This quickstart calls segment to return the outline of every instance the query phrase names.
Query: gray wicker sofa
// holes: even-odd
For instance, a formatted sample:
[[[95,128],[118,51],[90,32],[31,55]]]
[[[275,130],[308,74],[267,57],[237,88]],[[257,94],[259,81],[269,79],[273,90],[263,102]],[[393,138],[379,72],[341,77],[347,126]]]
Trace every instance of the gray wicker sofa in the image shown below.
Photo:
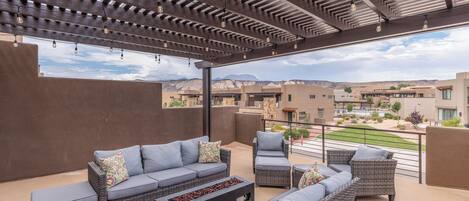
[[[106,187],[106,182],[105,173],[94,161],[88,163],[88,180],[92,187],[96,192],[98,196],[98,201],[116,200],[117,201],[153,201],[157,198],[161,197],[219,179],[230,176],[230,165],[231,151],[222,148],[220,155],[221,159],[221,163],[198,163],[198,141],[208,141],[207,137],[202,137],[184,141],[178,141],[166,144],[158,145],[149,145],[137,146],[120,149],[123,153],[126,164],[129,174],[129,179],[108,189]],[[100,158],[120,150],[114,150],[112,151],[95,151],[95,158]]]

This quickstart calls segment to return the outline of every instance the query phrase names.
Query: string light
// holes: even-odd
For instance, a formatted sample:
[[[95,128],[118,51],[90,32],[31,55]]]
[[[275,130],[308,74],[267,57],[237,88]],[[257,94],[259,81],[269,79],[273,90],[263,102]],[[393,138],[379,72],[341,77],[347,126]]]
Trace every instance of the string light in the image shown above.
[[[277,53],[276,49],[277,49],[276,45],[274,45],[272,49],[272,53],[271,51],[272,56],[276,55]]]
[[[294,49],[296,49],[294,50],[298,49],[298,42],[299,38],[297,35],[296,38],[293,48]]]
[[[157,63],[160,64],[161,62],[161,55],[158,55],[158,59]]]
[[[425,18],[422,29],[424,30],[428,29],[428,22],[427,15],[424,16]]]
[[[121,49],[121,53],[120,58],[122,61],[124,58],[124,51],[125,50]]]
[[[378,32],[378,33],[382,31],[381,22],[381,17],[379,14],[378,22],[378,26],[376,28],[376,32]]]
[[[243,59],[247,59],[247,56],[245,52],[243,55]]]
[[[158,60],[158,58],[156,54],[155,55],[155,62],[159,61]]]
[[[188,66],[190,69],[191,63],[191,58],[188,58]]]
[[[107,19],[107,14],[105,8],[106,7],[103,7],[103,11],[104,15],[102,18],[103,19],[103,23],[104,23],[104,19]],[[109,32],[109,30],[105,24],[103,27],[103,30],[104,34],[108,34]]]
[[[270,44],[271,40],[271,39],[268,35],[266,38],[266,42],[269,42]]]
[[[18,24],[22,24],[24,23],[24,19],[21,12],[20,13],[20,8],[22,7],[18,6],[17,11],[16,21]]]
[[[352,0],[351,3],[351,11],[354,12],[357,10],[357,7],[354,0]]]
[[[222,20],[220,26],[223,28],[227,27],[226,26],[226,22],[224,17],[222,17]],[[227,1],[225,0],[224,2],[223,15],[226,13],[226,7]]]
[[[110,47],[109,50],[110,53],[114,52],[113,51],[113,47]]]
[[[168,47],[168,43],[166,42],[165,41],[163,45],[165,49],[166,48]]]
[[[77,44],[79,43],[75,43],[75,45],[74,54],[77,55],[78,53],[78,48]]]
[[[156,9],[159,14],[162,14],[164,11],[164,9],[162,5],[161,6],[161,2],[160,4],[158,1],[157,6],[156,8],[158,9]]]
[[[103,30],[104,34],[108,34],[109,32],[109,30],[105,25]]]
[[[209,47],[207,47],[209,46],[205,47],[205,51],[208,52],[209,51]]]
[[[56,48],[57,46],[56,42],[57,41],[53,40],[52,45],[53,48]]]
[[[17,41],[17,37],[15,34],[14,37],[13,47],[15,47],[15,48],[19,46],[18,42]]]

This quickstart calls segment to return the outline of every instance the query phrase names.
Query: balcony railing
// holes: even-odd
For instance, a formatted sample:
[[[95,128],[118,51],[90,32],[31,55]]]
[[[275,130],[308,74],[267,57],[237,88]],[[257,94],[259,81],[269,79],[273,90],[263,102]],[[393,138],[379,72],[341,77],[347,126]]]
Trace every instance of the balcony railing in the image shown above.
[[[308,136],[296,136],[296,140],[290,137],[290,151],[293,152],[319,158],[324,162],[326,161],[326,150],[340,150],[355,149],[358,145],[363,144],[381,148],[395,153],[393,158],[398,161],[396,174],[404,175],[417,178],[422,184],[422,175],[423,163],[422,156],[426,147],[422,143],[422,138],[426,134],[419,132],[400,131],[394,130],[376,129],[365,127],[341,126],[299,122],[292,122],[279,120],[263,119],[264,130],[268,130],[275,126],[275,129],[285,129],[285,131],[297,129],[301,128],[308,131]]]

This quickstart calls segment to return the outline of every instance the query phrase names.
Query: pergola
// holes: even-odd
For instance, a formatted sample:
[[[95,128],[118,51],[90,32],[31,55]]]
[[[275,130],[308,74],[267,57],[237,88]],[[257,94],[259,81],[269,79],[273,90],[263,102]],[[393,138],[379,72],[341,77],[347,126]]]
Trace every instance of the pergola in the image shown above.
[[[94,45],[195,59],[200,61],[195,63],[197,68],[203,69],[204,93],[204,133],[210,135],[210,126],[211,68],[288,55],[409,34],[469,24],[469,0],[0,0],[0,32]]]

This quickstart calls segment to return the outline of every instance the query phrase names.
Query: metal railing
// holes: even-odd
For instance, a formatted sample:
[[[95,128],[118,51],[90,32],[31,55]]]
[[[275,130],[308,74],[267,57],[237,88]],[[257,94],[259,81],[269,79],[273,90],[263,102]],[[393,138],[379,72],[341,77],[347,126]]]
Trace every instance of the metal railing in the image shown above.
[[[425,147],[422,143],[422,138],[426,134],[421,132],[402,131],[398,130],[377,129],[364,127],[345,126],[310,123],[285,121],[281,120],[263,119],[263,127],[264,131],[269,129],[267,125],[273,125],[277,127],[281,126],[284,130],[291,134],[297,129],[303,129],[308,131],[308,138],[304,138],[302,135],[289,137],[290,143],[290,152],[298,153],[320,158],[326,162],[326,150],[355,149],[359,144],[364,144],[385,149],[394,153],[394,157],[398,162],[396,174],[404,175],[418,178],[420,184],[422,182],[423,156]]]

